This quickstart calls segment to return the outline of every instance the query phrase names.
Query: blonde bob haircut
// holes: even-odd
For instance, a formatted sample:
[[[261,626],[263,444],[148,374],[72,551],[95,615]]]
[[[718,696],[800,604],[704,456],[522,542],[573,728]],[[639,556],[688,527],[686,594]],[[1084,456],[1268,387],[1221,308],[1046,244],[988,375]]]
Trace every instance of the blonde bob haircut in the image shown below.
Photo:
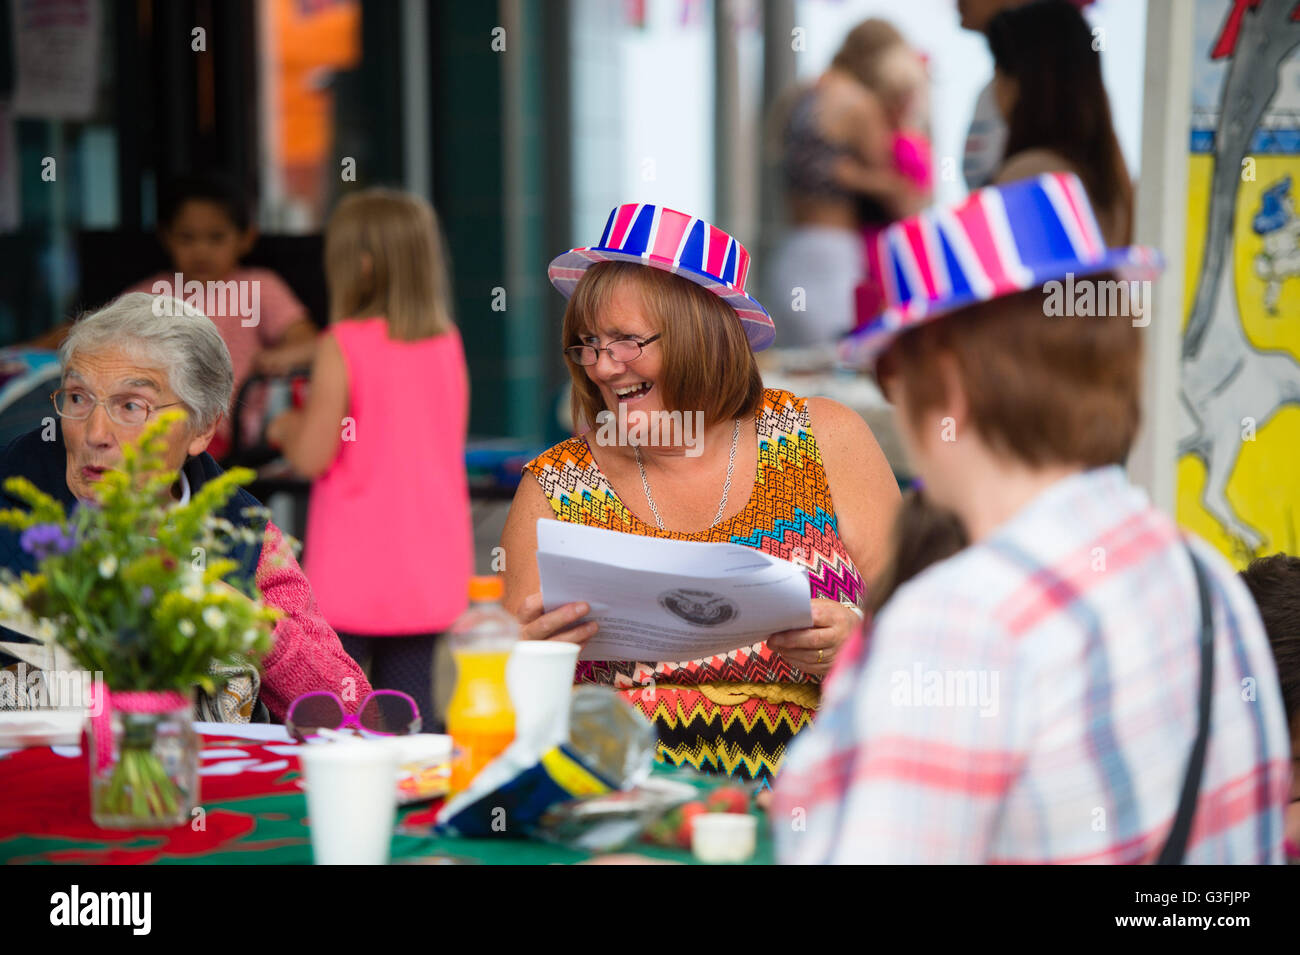
[[[623,287],[633,289],[660,338],[653,347],[662,348],[662,372],[657,383],[665,410],[686,412],[701,411],[707,424],[755,415],[762,403],[763,385],[755,358],[737,313],[719,297],[695,283],[662,270],[633,263],[603,262],[590,267],[579,281],[569,301],[563,320],[562,338],[564,347],[582,344],[584,338],[598,335],[602,318],[615,292]],[[609,409],[583,367],[567,361],[573,384],[572,408],[576,431],[595,425],[598,413]]]
[[[439,223],[432,207],[423,199],[405,192],[371,187],[343,197],[331,215],[325,235],[325,271],[330,295],[330,323],[356,318],[385,317],[393,340],[414,341],[439,335],[453,326],[448,273]]]

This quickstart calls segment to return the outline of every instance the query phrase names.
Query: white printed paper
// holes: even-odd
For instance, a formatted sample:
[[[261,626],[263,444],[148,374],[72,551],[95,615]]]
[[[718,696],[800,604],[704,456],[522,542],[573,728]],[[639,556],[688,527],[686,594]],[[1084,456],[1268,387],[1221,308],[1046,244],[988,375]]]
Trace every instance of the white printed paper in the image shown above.
[[[545,608],[548,612],[570,602],[585,602],[592,608],[586,620],[598,623],[598,633],[584,644],[579,659],[677,662],[703,658],[761,642],[776,631],[812,627],[810,587],[806,571],[792,563],[754,549],[730,543],[704,543],[645,537],[552,520],[538,520],[538,567]]]

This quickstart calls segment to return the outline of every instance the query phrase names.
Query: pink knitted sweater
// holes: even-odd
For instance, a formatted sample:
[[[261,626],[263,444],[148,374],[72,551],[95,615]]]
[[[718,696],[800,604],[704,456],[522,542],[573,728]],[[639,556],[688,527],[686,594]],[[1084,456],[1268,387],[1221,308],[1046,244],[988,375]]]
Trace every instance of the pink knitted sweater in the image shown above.
[[[310,584],[286,543],[279,528],[268,522],[256,574],[256,582],[265,603],[286,613],[274,630],[274,645],[262,662],[261,697],[275,720],[283,721],[291,702],[301,694],[318,690],[332,691],[342,699],[348,712],[354,712],[372,689],[362,670],[343,648],[335,632],[319,612]]]

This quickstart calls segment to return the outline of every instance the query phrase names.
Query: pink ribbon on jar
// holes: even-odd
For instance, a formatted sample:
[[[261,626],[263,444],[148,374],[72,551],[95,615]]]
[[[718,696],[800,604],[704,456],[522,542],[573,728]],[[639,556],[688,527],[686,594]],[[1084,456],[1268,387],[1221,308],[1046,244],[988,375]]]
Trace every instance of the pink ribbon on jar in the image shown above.
[[[177,691],[128,691],[112,692],[106,686],[91,684],[89,700],[90,720],[97,765],[103,766],[110,762],[112,757],[112,713],[161,714],[189,706],[190,702],[185,695]]]

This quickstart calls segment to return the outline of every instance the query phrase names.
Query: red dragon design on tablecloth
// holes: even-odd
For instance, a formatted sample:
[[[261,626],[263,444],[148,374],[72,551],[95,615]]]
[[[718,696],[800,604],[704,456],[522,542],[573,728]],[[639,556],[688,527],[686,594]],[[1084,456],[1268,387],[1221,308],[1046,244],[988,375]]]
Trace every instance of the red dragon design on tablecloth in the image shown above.
[[[204,735],[200,769],[201,825],[184,825],[169,829],[126,831],[100,829],[91,821],[87,761],[84,748],[28,748],[0,756],[0,782],[5,811],[0,816],[0,859],[12,863],[35,861],[89,864],[135,864],[206,855],[227,848],[243,851],[272,848],[285,844],[285,840],[249,842],[257,827],[257,817],[240,809],[240,800],[280,794],[303,795],[297,783],[298,764],[289,745]],[[25,858],[5,848],[13,840],[34,838],[44,843],[34,857]],[[307,831],[304,827],[301,838],[290,840],[295,844],[306,841]],[[67,842],[67,849],[50,847],[57,842]],[[297,804],[303,816],[306,802]]]

